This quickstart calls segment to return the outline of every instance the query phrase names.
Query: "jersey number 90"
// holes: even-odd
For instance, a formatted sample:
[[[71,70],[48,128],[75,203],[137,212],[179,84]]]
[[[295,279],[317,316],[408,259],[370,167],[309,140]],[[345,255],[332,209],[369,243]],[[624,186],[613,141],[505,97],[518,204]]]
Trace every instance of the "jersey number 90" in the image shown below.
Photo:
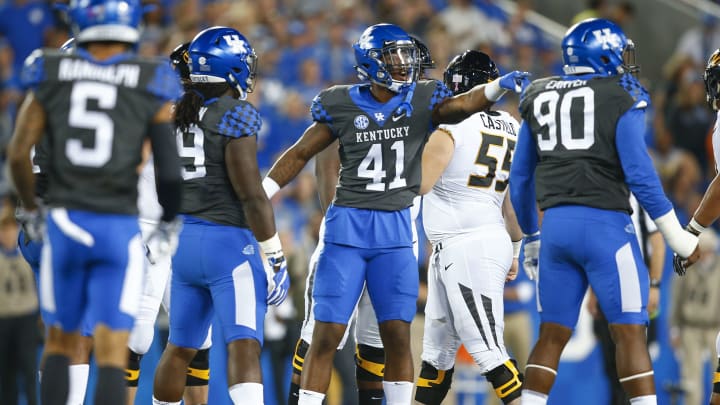
[[[553,151],[560,144],[567,150],[588,150],[594,143],[595,139],[594,134],[595,120],[594,92],[592,88],[586,87],[581,87],[562,94],[554,90],[540,93],[533,101],[533,114],[540,128],[537,137],[537,145],[541,151]],[[571,115],[572,106],[578,102],[582,102],[583,108],[580,114]],[[582,123],[574,123],[579,117],[582,117]]]

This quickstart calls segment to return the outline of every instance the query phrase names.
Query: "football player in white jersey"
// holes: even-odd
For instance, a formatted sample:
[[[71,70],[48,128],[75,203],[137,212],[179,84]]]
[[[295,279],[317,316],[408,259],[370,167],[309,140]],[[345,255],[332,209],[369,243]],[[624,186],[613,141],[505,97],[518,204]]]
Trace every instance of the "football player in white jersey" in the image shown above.
[[[142,357],[150,348],[154,335],[154,328],[160,305],[168,312],[170,306],[169,281],[171,274],[171,255],[156,256],[146,260],[143,290],[139,310],[128,340],[129,354],[128,368],[126,370],[126,380],[128,387],[127,405],[134,404],[140,373],[140,362]],[[156,227],[163,212],[157,197],[154,164],[150,156],[139,175],[138,192],[139,224],[144,241]],[[211,344],[211,335],[209,331],[207,338],[188,368],[184,400],[186,405],[198,405],[207,403],[208,397],[209,367],[209,348]],[[171,65],[184,84],[189,80],[189,74],[187,54],[189,42],[177,46],[170,55]]]
[[[700,204],[686,228],[689,231],[697,235],[703,232],[706,228],[711,226],[720,215],[720,169],[720,129],[717,119],[713,130],[712,141],[716,175],[706,191]],[[707,101],[710,107],[718,113],[718,120],[720,120],[720,49],[716,49],[709,58],[704,74]],[[713,378],[713,390],[710,405],[720,405],[720,356],[716,371]],[[675,253],[674,260],[674,268],[680,275],[684,274],[686,265]],[[720,332],[716,339],[716,353],[720,353]]]
[[[434,405],[442,402],[450,386],[457,350],[463,344],[494,388],[497,396],[506,404],[519,404],[523,377],[507,352],[503,340],[503,294],[505,282],[515,278],[522,235],[506,194],[511,161],[519,124],[508,112],[487,110],[477,113],[457,124],[440,126],[431,136],[424,150],[421,193],[428,192],[423,199],[423,221],[426,234],[434,247],[428,272],[428,288],[421,372],[417,382],[415,400],[423,404]],[[478,84],[490,82],[500,76],[497,67],[487,54],[469,49],[451,61],[444,73],[444,83],[457,95]]]

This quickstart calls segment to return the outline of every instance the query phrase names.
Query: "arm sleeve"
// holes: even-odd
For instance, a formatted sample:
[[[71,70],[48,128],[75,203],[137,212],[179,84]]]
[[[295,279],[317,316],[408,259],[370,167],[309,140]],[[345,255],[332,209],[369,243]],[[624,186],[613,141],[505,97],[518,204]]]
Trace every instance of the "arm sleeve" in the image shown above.
[[[163,209],[163,215],[161,219],[164,221],[170,221],[176,216],[180,209],[181,197],[182,179],[180,169],[180,159],[178,153],[172,125],[169,123],[161,123],[157,124],[152,124],[149,130],[155,168],[157,193],[159,202]]]
[[[618,121],[615,141],[618,154],[625,177],[626,184],[642,206],[654,220],[672,210],[672,205],[665,195],[651,159],[647,151],[643,136],[645,132],[645,114],[644,109],[630,109]]]
[[[534,141],[528,125],[524,121],[521,126],[511,168],[510,177],[510,193],[511,201],[517,217],[518,222],[524,234],[529,235],[538,231],[538,219],[535,201],[535,181],[534,176],[537,163],[537,154]]]

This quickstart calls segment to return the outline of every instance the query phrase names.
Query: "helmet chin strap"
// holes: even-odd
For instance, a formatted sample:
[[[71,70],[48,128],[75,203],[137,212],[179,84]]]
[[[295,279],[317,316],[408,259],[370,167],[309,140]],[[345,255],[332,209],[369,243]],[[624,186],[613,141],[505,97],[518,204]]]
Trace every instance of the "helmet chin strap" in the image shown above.
[[[247,96],[247,91],[243,90],[240,84],[232,75],[233,74],[228,74],[228,78],[230,83],[234,85],[235,89],[237,89],[240,95],[239,100],[246,100]]]
[[[395,111],[398,117],[405,113],[409,118],[412,114],[413,109],[411,103],[414,93],[416,86],[416,82],[413,82],[406,90],[405,96],[403,100]]]

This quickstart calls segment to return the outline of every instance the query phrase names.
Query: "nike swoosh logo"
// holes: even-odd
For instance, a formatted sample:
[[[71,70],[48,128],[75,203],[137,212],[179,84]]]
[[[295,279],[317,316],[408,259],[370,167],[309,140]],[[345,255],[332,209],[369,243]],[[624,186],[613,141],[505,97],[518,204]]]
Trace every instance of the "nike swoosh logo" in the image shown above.
[[[449,268],[455,263],[451,263],[449,264],[444,267],[446,271],[447,269],[448,271],[448,267]]]
[[[404,117],[405,115],[405,113],[402,114],[398,116],[392,116],[392,121],[395,122],[400,119]]]

